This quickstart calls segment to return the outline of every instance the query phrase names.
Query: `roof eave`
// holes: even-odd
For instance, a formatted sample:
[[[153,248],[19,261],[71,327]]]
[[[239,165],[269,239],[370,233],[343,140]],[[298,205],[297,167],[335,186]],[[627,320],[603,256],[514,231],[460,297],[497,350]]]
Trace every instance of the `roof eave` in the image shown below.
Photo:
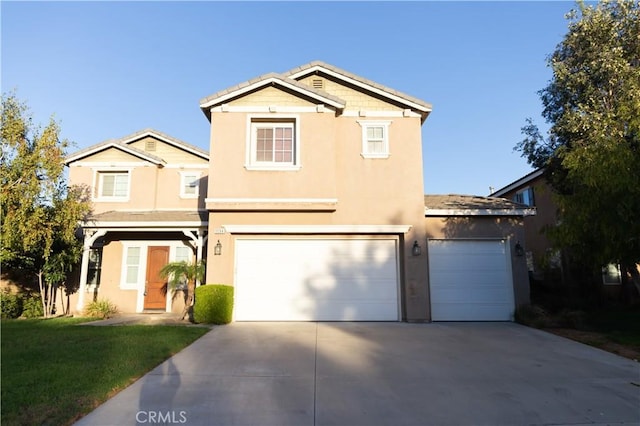
[[[536,208],[518,209],[433,209],[425,207],[424,213],[426,217],[460,216],[519,216],[523,217],[536,215]]]
[[[164,160],[149,156],[132,149],[127,146],[115,141],[111,141],[111,142],[98,145],[91,149],[77,153],[76,155],[72,155],[66,158],[64,164],[67,166],[72,163],[110,148],[114,148],[125,152],[139,158],[157,165],[163,165],[167,163]]]
[[[407,95],[394,90],[395,93],[390,92],[391,88],[381,88],[334,70],[322,64],[316,64],[307,68],[292,72],[287,74],[288,77],[294,79],[311,74],[317,71],[319,71],[382,96],[400,103],[420,112],[423,123],[432,109],[432,105],[423,101],[418,101],[418,99],[413,99]]]

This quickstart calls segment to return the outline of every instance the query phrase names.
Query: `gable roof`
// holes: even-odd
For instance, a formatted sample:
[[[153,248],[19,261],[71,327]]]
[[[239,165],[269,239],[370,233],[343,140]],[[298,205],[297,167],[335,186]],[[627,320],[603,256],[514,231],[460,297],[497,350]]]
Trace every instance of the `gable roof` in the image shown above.
[[[491,197],[500,197],[512,190],[527,184],[540,176],[544,174],[544,169],[540,168],[533,171],[511,183],[500,189],[494,192],[489,195]]]
[[[121,143],[129,144],[139,140],[145,137],[153,137],[170,145],[193,154],[205,160],[209,160],[209,153],[207,151],[188,143],[164,133],[151,128],[147,128],[119,139]]]
[[[316,60],[288,71],[284,75],[293,79],[299,79],[312,74],[324,73],[340,80],[381,96],[388,99],[405,105],[420,112],[422,116],[422,122],[432,110],[432,105],[419,99],[352,73],[321,61]]]
[[[425,216],[530,216],[536,214],[536,209],[523,204],[513,202],[502,198],[467,195],[448,194],[448,195],[424,195],[425,211]]]
[[[65,158],[65,165],[68,165],[73,162],[78,161],[86,157],[108,149],[113,148],[124,152],[157,165],[164,165],[165,161],[161,158],[147,152],[127,145],[117,140],[107,140],[90,146],[74,153]]]
[[[306,84],[301,83],[297,80],[308,75],[322,73],[363,90],[374,94],[394,103],[403,105],[420,113],[422,123],[432,110],[432,105],[421,100],[362,77],[321,61],[314,61],[307,64],[297,67],[282,74],[276,73],[269,73],[236,85],[215,93],[200,100],[200,108],[210,121],[210,109],[214,106],[221,104],[232,99],[267,86],[280,86],[317,100],[321,103],[331,106],[340,111],[346,107],[346,101],[323,90],[316,89]]]
[[[310,86],[289,78],[281,74],[275,73],[269,73],[233,86],[215,93],[200,100],[200,107],[209,120],[210,118],[210,109],[214,106],[266,86],[280,86],[316,100],[321,103],[329,105],[341,111],[346,105],[345,101],[322,90],[315,89]]]
[[[171,136],[153,129],[148,128],[118,139],[110,139],[90,146],[67,156],[65,160],[66,165],[86,157],[110,148],[114,148],[150,162],[157,165],[163,165],[167,163],[161,158],[144,150],[142,150],[129,145],[145,137],[152,137],[157,139],[170,145],[188,152],[209,161],[209,156],[208,152]]]

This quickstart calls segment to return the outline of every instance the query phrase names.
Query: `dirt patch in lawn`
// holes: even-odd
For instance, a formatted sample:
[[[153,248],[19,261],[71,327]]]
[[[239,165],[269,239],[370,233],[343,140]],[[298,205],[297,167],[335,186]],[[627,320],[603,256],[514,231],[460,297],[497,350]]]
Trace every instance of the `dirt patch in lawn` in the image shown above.
[[[545,328],[544,330],[557,335],[582,343],[599,348],[604,350],[624,357],[636,361],[640,361],[640,348],[637,348],[624,345],[611,341],[605,334],[593,331],[588,331],[565,328]]]

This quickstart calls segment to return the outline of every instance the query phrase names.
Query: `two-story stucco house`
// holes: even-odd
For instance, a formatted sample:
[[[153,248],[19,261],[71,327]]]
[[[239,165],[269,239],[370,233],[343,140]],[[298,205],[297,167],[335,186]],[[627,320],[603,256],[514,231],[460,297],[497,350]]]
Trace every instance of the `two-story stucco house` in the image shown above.
[[[430,104],[323,62],[313,62],[283,73],[267,74],[202,98],[199,105],[211,126],[209,154],[153,130],[93,146],[69,157],[71,183],[84,182],[93,187],[96,210],[92,222],[84,226],[86,255],[83,259],[80,293],[76,306],[80,309],[94,288],[91,279],[93,249],[102,247],[103,260],[99,295],[113,299],[123,311],[138,312],[155,307],[177,310],[166,297],[148,295],[163,283],[151,284],[159,264],[189,255],[207,258],[206,284],[227,284],[235,287],[234,321],[366,321],[511,320],[516,306],[529,302],[526,260],[520,255],[524,241],[522,219],[533,212],[521,204],[478,196],[424,196],[421,128],[431,111]],[[117,299],[130,292],[125,307]],[[197,176],[197,188],[194,195],[191,184]],[[152,140],[157,150],[148,149]],[[208,250],[202,249],[208,236]]]
[[[85,185],[90,188],[93,205],[93,211],[89,221],[83,225],[84,250],[80,270],[80,284],[78,292],[72,296],[72,307],[81,312],[88,302],[99,296],[115,302],[121,312],[141,312],[147,310],[178,311],[185,301],[178,296],[172,305],[173,293],[167,290],[166,283],[157,273],[169,261],[201,259],[206,255],[207,215],[203,205],[208,181],[209,156],[206,151],[152,129],[147,129],[119,139],[102,142],[70,155],[66,160],[69,170],[69,181],[73,184]]]
[[[467,319],[510,320],[516,305],[528,302],[528,285],[524,260],[512,258],[511,246],[516,246],[525,210],[515,204],[478,208],[474,206],[426,213],[423,180],[421,127],[431,112],[430,104],[322,62],[313,62],[281,74],[267,74],[201,99],[200,107],[211,124],[209,190],[205,205],[209,213],[209,236],[219,249],[219,255],[209,250],[207,282],[233,284],[236,290],[235,320],[346,320],[427,321],[433,319],[432,306],[442,313],[434,318],[446,320]],[[473,224],[447,235],[447,225],[455,222],[463,224],[466,219],[450,218],[448,214],[471,217]],[[462,274],[429,274],[430,262]],[[481,284],[473,280],[473,267],[492,271]],[[430,291],[430,280],[437,281],[438,292]],[[488,225],[480,224],[484,215],[490,216]],[[474,244],[463,244],[465,237]],[[442,243],[449,236],[449,244]]]

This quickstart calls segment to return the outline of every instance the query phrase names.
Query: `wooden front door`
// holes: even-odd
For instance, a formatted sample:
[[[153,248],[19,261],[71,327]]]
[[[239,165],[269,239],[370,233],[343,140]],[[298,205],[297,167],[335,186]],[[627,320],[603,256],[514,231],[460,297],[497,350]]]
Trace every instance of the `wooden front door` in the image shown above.
[[[147,262],[146,281],[144,304],[144,309],[160,309],[164,310],[166,307],[167,279],[162,279],[159,274],[160,270],[169,262],[169,246],[152,246],[148,248]]]

